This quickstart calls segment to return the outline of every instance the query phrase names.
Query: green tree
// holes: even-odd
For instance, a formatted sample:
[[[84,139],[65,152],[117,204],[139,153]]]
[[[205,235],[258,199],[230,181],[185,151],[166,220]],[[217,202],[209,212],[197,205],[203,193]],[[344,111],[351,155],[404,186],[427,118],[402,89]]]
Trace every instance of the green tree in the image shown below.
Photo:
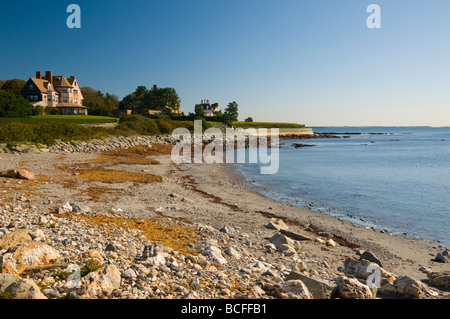
[[[238,120],[238,104],[234,101],[232,102],[230,102],[225,109],[221,117],[221,121],[225,124],[231,126],[233,122]]]
[[[111,115],[113,110],[117,108],[119,102],[117,96],[106,93],[104,96],[101,91],[97,91],[90,87],[82,87],[81,90],[84,99],[82,104],[88,108],[89,114],[94,115],[108,116]]]
[[[181,102],[179,96],[174,88],[153,88],[149,90],[144,86],[139,86],[134,92],[126,96],[120,101],[119,106],[120,109],[132,109],[139,113],[146,113],[150,109],[163,111],[166,114],[170,115],[174,111],[179,111]]]
[[[20,118],[27,117],[32,115],[33,109],[32,105],[23,97],[14,93],[8,91],[0,90],[0,117],[15,117]]]
[[[24,87],[26,83],[26,81],[19,79],[11,79],[13,80],[9,80],[5,81],[1,87],[1,90],[7,91],[15,94],[20,95],[22,90]]]
[[[194,113],[194,117],[197,118],[203,118],[205,116],[205,112],[202,105],[200,104],[196,104],[195,106]]]
[[[0,80],[0,89],[1,89],[4,83],[5,82]]]
[[[134,92],[124,97],[122,100],[119,104],[119,109],[130,109],[134,110],[138,112],[142,112],[146,107],[146,96],[148,92],[147,88],[144,86],[138,86]]]
[[[245,122],[253,122],[253,118],[251,117],[249,117],[245,119]]]

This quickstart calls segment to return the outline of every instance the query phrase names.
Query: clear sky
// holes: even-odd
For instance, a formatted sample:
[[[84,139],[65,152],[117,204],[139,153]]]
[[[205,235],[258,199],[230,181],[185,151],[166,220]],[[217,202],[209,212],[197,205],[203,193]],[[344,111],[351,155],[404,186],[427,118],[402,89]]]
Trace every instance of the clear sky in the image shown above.
[[[419,1],[343,0],[134,0],[107,1],[103,0],[53,1],[3,1],[0,10],[0,79],[22,78],[26,80],[37,72],[52,70],[55,75],[76,76],[81,86],[87,86],[123,97],[140,85],[175,88],[180,96],[184,113],[193,112],[194,105],[204,98],[219,103],[221,110],[232,100],[239,104],[240,120],[252,116],[255,121],[297,122],[311,126],[334,125],[415,125],[450,126],[450,0]],[[81,7],[81,29],[68,29],[66,7],[73,2]],[[381,7],[381,29],[367,28],[367,6],[374,3]]]

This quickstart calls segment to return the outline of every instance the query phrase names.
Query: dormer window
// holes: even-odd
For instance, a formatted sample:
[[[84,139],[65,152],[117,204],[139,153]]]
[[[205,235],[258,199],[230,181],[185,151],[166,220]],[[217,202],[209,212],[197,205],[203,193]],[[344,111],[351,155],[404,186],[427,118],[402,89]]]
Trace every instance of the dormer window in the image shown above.
[[[30,84],[29,87],[30,90],[33,90],[34,89],[34,85],[32,84]]]

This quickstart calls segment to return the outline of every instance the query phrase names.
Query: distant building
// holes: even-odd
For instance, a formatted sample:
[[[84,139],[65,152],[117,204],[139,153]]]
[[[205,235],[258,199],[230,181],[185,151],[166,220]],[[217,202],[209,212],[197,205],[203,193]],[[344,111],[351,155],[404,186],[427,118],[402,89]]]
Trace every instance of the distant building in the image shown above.
[[[43,107],[52,107],[58,109],[60,115],[88,115],[88,108],[82,105],[83,101],[83,96],[75,76],[71,76],[70,78],[66,78],[63,76],[53,76],[52,71],[46,71],[45,77],[42,76],[42,72],[38,71],[35,78],[29,78],[22,91],[22,95],[29,100],[34,107],[39,105]]]
[[[201,100],[201,105],[203,109],[205,118],[206,117],[211,117],[215,116],[215,112],[219,111],[218,110],[218,103],[211,104],[211,102],[212,101],[204,99],[206,100]]]

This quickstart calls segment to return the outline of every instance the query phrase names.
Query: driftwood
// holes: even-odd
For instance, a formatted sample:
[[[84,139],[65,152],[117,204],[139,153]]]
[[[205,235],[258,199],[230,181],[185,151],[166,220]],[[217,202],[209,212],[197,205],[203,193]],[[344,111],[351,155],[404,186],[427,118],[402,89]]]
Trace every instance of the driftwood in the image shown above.
[[[293,239],[300,241],[305,241],[310,240],[312,239],[308,237],[300,234],[285,230],[281,229],[280,232],[282,234]]]
[[[47,265],[42,265],[31,267],[29,267],[25,268],[24,273],[29,273],[29,272],[45,270],[56,268],[65,268],[70,264],[51,264]]]

